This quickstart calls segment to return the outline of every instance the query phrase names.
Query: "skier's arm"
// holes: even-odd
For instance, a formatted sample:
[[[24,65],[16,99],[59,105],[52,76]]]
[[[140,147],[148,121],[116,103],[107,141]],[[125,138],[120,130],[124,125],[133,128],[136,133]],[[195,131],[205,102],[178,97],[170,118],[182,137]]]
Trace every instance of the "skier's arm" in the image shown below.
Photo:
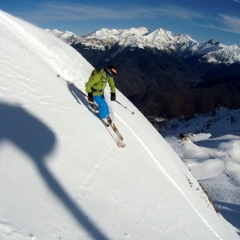
[[[87,94],[88,93],[92,92],[92,86],[99,82],[100,81],[100,77],[97,73],[96,75],[90,77],[88,81],[85,85],[86,89]]]
[[[111,93],[116,93],[116,89],[114,79],[113,78],[109,78],[108,82],[109,84],[110,90],[111,88]]]

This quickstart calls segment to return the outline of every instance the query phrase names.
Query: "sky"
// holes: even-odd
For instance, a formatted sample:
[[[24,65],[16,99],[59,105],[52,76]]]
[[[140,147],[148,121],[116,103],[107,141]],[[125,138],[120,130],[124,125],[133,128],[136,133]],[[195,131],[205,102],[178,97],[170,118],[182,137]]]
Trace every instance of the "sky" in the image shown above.
[[[111,116],[123,136],[126,148],[119,148],[97,116],[89,109],[87,99],[69,84],[73,81],[79,89],[84,89],[85,83],[93,68],[80,54],[67,44],[48,33],[34,26],[0,11],[0,74],[0,111],[1,115],[0,122],[0,239],[15,240],[80,240],[109,240],[115,239],[130,240],[148,239],[152,240],[169,239],[179,240],[188,239],[201,240],[205,239],[218,240],[240,240],[235,227],[239,225],[239,213],[234,213],[237,221],[231,222],[215,211],[208,198],[196,179],[176,153],[153,126],[124,95],[117,91],[116,95],[119,102],[136,114],[132,114],[116,102],[111,102],[109,91],[104,92],[111,111]],[[239,164],[238,160],[240,141],[236,135],[236,139],[224,139],[225,153],[219,151],[201,150],[205,153],[203,161],[214,155],[220,164],[213,169],[211,173],[221,170],[224,163],[224,157],[228,159],[232,157],[225,181],[220,181],[216,193],[221,192],[224,210],[227,216],[233,216],[232,211],[239,208]],[[181,149],[192,149],[201,152],[194,144]],[[236,118],[236,126],[239,126],[239,118]],[[229,186],[225,184],[231,179]]]
[[[84,0],[80,1],[74,0],[45,1],[37,0],[0,0],[0,9],[15,16],[19,17],[42,28],[57,29],[61,31],[69,31],[81,36],[87,33],[98,30],[102,28],[115,29],[127,29],[133,27],[145,27],[152,31],[160,28],[181,34],[187,34],[197,41],[201,43],[207,42],[208,40],[213,39],[227,45],[235,44],[240,45],[240,0],[202,0],[198,1],[186,0],[178,1],[180,0],[150,0],[146,1],[138,0],[127,0],[115,1]]]

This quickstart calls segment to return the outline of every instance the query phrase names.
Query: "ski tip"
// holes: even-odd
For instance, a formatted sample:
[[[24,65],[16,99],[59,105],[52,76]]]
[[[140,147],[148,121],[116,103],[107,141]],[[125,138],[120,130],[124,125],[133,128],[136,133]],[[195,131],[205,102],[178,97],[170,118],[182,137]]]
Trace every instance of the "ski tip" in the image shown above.
[[[118,142],[118,147],[121,148],[125,148],[126,146],[126,144],[122,142],[120,142],[119,144]]]

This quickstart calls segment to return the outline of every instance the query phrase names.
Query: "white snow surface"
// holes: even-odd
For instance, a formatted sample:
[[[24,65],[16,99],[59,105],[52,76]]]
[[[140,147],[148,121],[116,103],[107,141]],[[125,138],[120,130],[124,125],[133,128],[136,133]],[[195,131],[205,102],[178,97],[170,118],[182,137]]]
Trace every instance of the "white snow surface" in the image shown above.
[[[186,121],[175,119],[171,120],[161,132],[167,141],[191,171],[196,178],[202,184],[218,210],[227,220],[237,228],[240,234],[240,193],[239,189],[240,183],[240,109],[232,110],[224,108],[220,108],[210,113],[208,113],[196,116],[190,120]],[[188,137],[186,141],[181,141],[178,136],[180,133],[187,135]]]
[[[139,111],[118,91],[116,99],[136,113],[133,115],[115,102],[109,102],[114,121],[123,135],[127,148],[119,149],[101,122],[89,109],[86,101],[81,94],[69,85],[63,78],[74,83],[82,90],[93,68],[83,57],[67,44],[43,30],[12,16],[0,10],[0,75],[1,87],[0,96],[0,208],[0,239],[15,240],[77,240],[81,239],[88,240],[142,239],[147,240],[163,239],[168,240],[204,240],[221,239],[232,240],[239,239],[236,229],[219,214],[217,214],[195,178],[171,147]],[[108,90],[105,97],[109,97]]]

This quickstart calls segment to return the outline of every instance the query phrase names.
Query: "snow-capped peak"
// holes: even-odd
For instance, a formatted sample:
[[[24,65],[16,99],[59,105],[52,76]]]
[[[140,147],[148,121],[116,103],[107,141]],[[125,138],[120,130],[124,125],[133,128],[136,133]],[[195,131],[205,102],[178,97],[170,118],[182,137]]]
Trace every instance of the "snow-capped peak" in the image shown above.
[[[142,43],[141,38],[142,37],[150,32],[147,28],[143,27],[139,27],[141,28],[120,29],[111,29],[103,28],[95,32],[90,33],[83,36],[82,37],[79,42],[89,47],[91,47],[95,49],[105,50],[105,46],[109,48],[116,44],[118,44],[123,47],[131,46],[132,47],[143,47]]]
[[[214,45],[219,45],[221,43],[213,39],[210,39],[207,43]]]
[[[72,44],[80,40],[80,37],[77,35],[69,31],[65,31],[63,32],[56,29],[50,30],[51,29],[46,29],[44,30],[52,34],[61,39],[65,42],[69,44]]]
[[[118,38],[135,35],[141,37],[150,32],[147,28],[143,27],[138,28],[122,29],[111,29],[103,28],[99,30],[88,35],[95,36],[103,37],[104,36],[110,36],[114,35],[118,36]]]
[[[104,28],[94,32],[89,33],[80,37],[75,38],[75,43],[80,43],[90,48],[102,50],[104,51],[106,47],[110,48],[114,45],[117,44],[123,48],[129,47],[134,48],[155,48],[161,50],[169,51],[170,50],[175,51],[182,56],[185,57],[185,52],[189,57],[189,53],[205,60],[205,61],[217,63],[231,64],[236,62],[240,62],[240,47],[237,45],[233,45],[227,46],[213,39],[210,40],[205,43],[200,43],[195,40],[188,35],[184,34],[173,33],[173,32],[160,28],[152,32],[150,32],[147,28],[143,27],[138,28],[122,29],[110,29]],[[68,34],[61,36],[58,31],[53,32],[53,34],[61,38],[65,41]]]

